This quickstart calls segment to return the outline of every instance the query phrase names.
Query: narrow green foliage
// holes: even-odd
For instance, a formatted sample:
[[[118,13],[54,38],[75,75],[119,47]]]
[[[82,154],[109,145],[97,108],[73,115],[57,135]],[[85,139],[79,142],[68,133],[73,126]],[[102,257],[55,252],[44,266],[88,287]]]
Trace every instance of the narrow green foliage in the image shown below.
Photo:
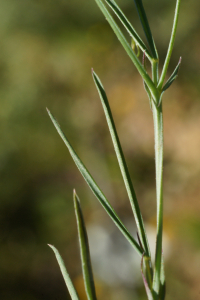
[[[112,9],[118,18],[124,26],[127,31],[133,39],[135,41],[136,45],[138,45],[142,51],[146,53],[146,55],[151,62],[152,58],[152,57],[149,51],[144,43],[138,34],[135,30],[132,25],[121,10],[114,0],[105,0],[107,3]]]
[[[61,271],[63,277],[69,292],[72,299],[73,300],[79,300],[79,298],[76,290],[73,284],[67,271],[63,260],[57,249],[52,245],[48,244],[48,245],[53,251],[55,255]]]
[[[101,0],[95,0],[100,9],[109,23],[111,27],[127,53],[131,59],[141,76],[148,86],[153,98],[157,101],[158,101],[159,97],[159,93],[155,85],[149,76],[144,69],[136,54],[134,52],[122,33],[121,31],[105,6]]]
[[[173,47],[174,45],[177,28],[179,12],[180,8],[180,4],[181,0],[177,0],[176,3],[176,5],[174,17],[173,26],[170,40],[167,53],[164,64],[160,78],[158,86],[158,89],[162,90],[161,89],[162,87],[164,82],[168,67],[171,58]]]
[[[153,38],[148,21],[143,5],[142,0],[134,0],[135,4],[143,29],[146,36],[149,47],[151,52],[154,59],[158,59],[158,56],[155,44]]]
[[[149,247],[142,216],[122,149],[106,94],[103,86],[97,75],[92,70],[92,75],[99,95],[108,125],[117,158],[137,226],[139,243],[132,237],[92,177],[74,150],[62,131],[58,123],[47,109],[48,113],[56,129],[63,140],[80,172],[92,191],[113,221],[141,257],[141,271],[148,299],[149,300],[165,300],[166,286],[164,268],[164,261],[162,251],[163,221],[163,123],[162,100],[162,95],[171,85],[178,75],[181,62],[181,58],[174,71],[164,85],[164,83],[174,44],[180,6],[180,0],[176,0],[176,6],[172,31],[167,53],[163,68],[159,79],[158,65],[159,61],[157,51],[146,14],[143,5],[142,0],[134,0],[141,23],[146,36],[149,48],[148,49],[131,24],[114,0],[104,0],[114,12],[131,37],[131,46],[127,41],[120,29],[107,9],[102,0],[95,0],[117,37],[137,69],[143,80],[153,114],[155,143],[156,190],[157,214],[157,224],[156,247],[155,260],[154,267],[152,267]],[[74,202],[78,228],[82,265],[86,292],[89,300],[96,300],[96,296],[91,265],[88,240],[83,217],[78,197],[74,191]],[[78,300],[78,297],[60,256],[57,250],[52,246],[50,246],[55,253],[65,280],[73,300]],[[152,79],[149,76],[146,70],[145,61],[146,56],[149,60],[151,65]],[[143,56],[143,63],[139,59],[141,49]],[[137,47],[137,54],[134,48]],[[143,272],[143,265],[145,269]]]
[[[162,101],[162,97],[164,93],[171,85],[178,76],[179,69],[181,64],[181,60],[183,59],[180,58],[178,63],[174,71],[169,78],[163,87],[162,90],[160,97],[160,99],[158,105],[158,106],[160,105]]]
[[[182,59],[180,58],[178,63],[174,71],[171,75],[170,77],[165,84],[162,89],[162,92],[166,91],[171,85],[176,78],[177,78],[179,69],[180,67],[181,61]]]
[[[78,232],[80,249],[82,266],[83,275],[85,288],[88,300],[97,300],[96,295],[94,282],[92,268],[90,255],[89,244],[86,229],[82,212],[80,204],[80,201],[74,189],[73,197],[74,201],[74,205],[76,217]]]
[[[68,149],[74,161],[83,177],[92,191],[106,211],[110,217],[116,225],[135,249],[138,253],[140,255],[142,255],[142,251],[139,245],[138,244],[128,231],[124,225],[120,220],[116,213],[94,180],[80,159],[74,150],[64,134],[61,129],[60,126],[47,108],[47,110],[49,115],[55,127]]]
[[[146,255],[150,257],[150,253],[146,236],[146,234],[141,214],[139,206],[128,169],[123,152],[118,135],[116,129],[114,121],[109,104],[104,88],[100,80],[97,75],[93,71],[92,75],[99,94],[104,111],[108,125],[111,136],[116,154],[125,185],[131,205],[135,219],[139,234],[141,240],[146,253]]]

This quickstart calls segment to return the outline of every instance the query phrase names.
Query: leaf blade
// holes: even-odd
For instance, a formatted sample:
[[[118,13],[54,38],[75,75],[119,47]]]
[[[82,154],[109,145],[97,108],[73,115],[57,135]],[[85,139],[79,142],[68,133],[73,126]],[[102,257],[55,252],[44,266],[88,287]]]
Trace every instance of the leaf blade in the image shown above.
[[[138,202],[132,182],[126,162],[121,145],[117,132],[112,114],[106,94],[103,86],[99,78],[94,71],[93,71],[92,75],[101,100],[101,101],[105,115],[109,129],[113,143],[118,162],[124,182],[130,202],[133,212],[138,230],[142,243],[148,257],[149,256],[150,258],[150,252],[147,239],[143,221],[141,213]]]
[[[151,55],[145,44],[140,37],[133,27],[132,25],[121,10],[114,0],[105,0],[107,3],[111,8],[114,12],[125,28],[130,35],[134,40],[139,47],[140,47],[142,51],[146,53],[146,55],[151,62],[152,58]]]
[[[165,84],[162,89],[162,92],[166,91],[171,85],[176,78],[177,78],[181,63],[182,59],[181,56],[179,60],[179,61],[175,69]]]
[[[94,281],[91,262],[89,246],[88,238],[86,229],[84,219],[81,208],[80,201],[77,194],[75,190],[74,189],[73,195],[75,212],[77,224],[80,250],[81,258],[83,275],[85,288],[88,300],[97,300],[96,295]]]
[[[164,64],[159,81],[158,86],[159,89],[161,89],[163,85],[167,71],[168,67],[171,57],[174,45],[177,28],[178,22],[179,13],[180,9],[180,4],[181,0],[176,0],[176,4],[174,17],[172,29],[171,35],[170,39],[166,56]]]
[[[63,277],[66,285],[71,296],[72,300],[80,300],[76,290],[67,271],[63,260],[60,254],[56,248],[52,245],[48,244],[48,245],[53,251],[55,255],[61,271]]]
[[[154,99],[158,101],[159,97],[159,94],[155,85],[149,76],[146,72],[141,63],[134,52],[131,47],[127,41],[119,28],[111,15],[101,0],[95,0],[95,1],[104,15],[120,42],[131,59],[141,76],[144,80],[148,86]]]
[[[106,211],[115,224],[131,244],[135,249],[140,256],[142,255],[142,251],[139,245],[138,244],[128,231],[117,215],[116,213],[104,195],[92,177],[80,159],[74,150],[66,137],[62,131],[59,124],[58,123],[48,109],[47,110],[48,114],[56,129],[63,141],[67,147],[75,163],[86,182],[91,189],[94,194]]]
[[[143,5],[142,0],[134,0],[137,11],[143,28],[144,32],[146,36],[147,41],[153,57],[154,59],[158,59],[158,56],[155,44],[153,38],[148,21]]]

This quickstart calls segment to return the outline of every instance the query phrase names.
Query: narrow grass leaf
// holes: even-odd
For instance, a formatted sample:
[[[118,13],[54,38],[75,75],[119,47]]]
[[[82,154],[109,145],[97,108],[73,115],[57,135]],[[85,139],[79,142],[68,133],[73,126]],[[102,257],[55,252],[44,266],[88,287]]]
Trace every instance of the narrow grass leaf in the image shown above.
[[[48,244],[48,245],[53,251],[55,255],[61,271],[63,277],[67,287],[70,295],[72,299],[73,300],[79,300],[79,298],[76,290],[73,284],[67,271],[63,260],[57,249],[52,245]]]
[[[100,9],[109,23],[114,32],[122,45],[134,64],[141,76],[148,86],[150,90],[152,95],[155,100],[159,99],[159,94],[155,85],[149,76],[144,69],[141,63],[134,52],[124,36],[119,28],[111,15],[103,3],[102,0],[95,0]]]
[[[163,85],[167,71],[168,67],[171,57],[174,45],[177,28],[178,23],[178,19],[180,7],[181,0],[176,0],[176,5],[174,17],[172,30],[170,40],[168,47],[167,53],[164,64],[161,75],[159,81],[158,85],[158,89],[161,89]]]
[[[162,97],[165,91],[170,87],[173,82],[178,76],[178,74],[181,62],[181,56],[179,60],[179,61],[174,71],[171,75],[169,79],[167,81],[162,89],[160,97],[158,104],[158,108],[159,107],[162,101]]]
[[[158,56],[155,44],[153,38],[148,21],[143,5],[142,0],[134,0],[135,4],[143,29],[146,36],[149,47],[151,52],[154,59],[157,59],[158,57]]]
[[[136,44],[140,47],[142,51],[146,53],[146,55],[151,62],[152,58],[150,53],[146,46],[138,34],[135,30],[132,25],[121,10],[114,0],[105,0],[107,3],[112,9],[118,18],[124,26],[127,31],[134,40]]]
[[[150,253],[148,243],[144,226],[141,213],[135,192],[133,186],[131,179],[125,159],[123,152],[118,135],[116,129],[114,121],[109,104],[104,88],[100,80],[97,75],[93,71],[92,75],[99,94],[104,111],[108,125],[111,136],[119,165],[125,185],[131,205],[140,237],[147,256],[148,255],[150,258]]]
[[[171,85],[176,78],[177,78],[181,62],[182,58],[180,57],[179,61],[174,71],[171,75],[169,79],[167,81],[162,89],[162,92],[166,91]]]
[[[128,231],[117,215],[116,213],[98,186],[86,168],[74,150],[66,137],[62,131],[59,124],[58,123],[52,115],[48,109],[47,110],[47,111],[56,129],[63,141],[67,147],[74,161],[83,177],[92,191],[106,211],[110,217],[116,225],[135,249],[138,253],[140,255],[142,255],[142,251],[139,245],[138,244]]]
[[[73,197],[74,201],[74,205],[76,217],[77,225],[78,230],[79,242],[81,257],[83,275],[85,288],[88,300],[97,300],[96,295],[94,282],[92,268],[90,254],[88,238],[84,220],[80,204],[80,201],[74,189]]]

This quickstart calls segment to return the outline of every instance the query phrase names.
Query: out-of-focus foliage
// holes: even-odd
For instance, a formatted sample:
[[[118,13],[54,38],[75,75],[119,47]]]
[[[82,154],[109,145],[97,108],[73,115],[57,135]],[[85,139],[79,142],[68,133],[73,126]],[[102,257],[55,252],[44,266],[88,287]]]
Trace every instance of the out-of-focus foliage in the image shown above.
[[[93,0],[77,1],[62,0],[52,1],[0,0],[0,7],[0,199],[0,294],[2,300],[67,299],[68,295],[54,257],[46,244],[54,244],[60,251],[73,278],[80,295],[84,300],[77,243],[77,234],[72,202],[72,190],[74,186],[83,201],[83,211],[89,226],[104,224],[113,232],[113,226],[86,186],[50,121],[45,110],[46,105],[57,118],[77,151],[123,220],[130,220],[132,216],[115,157],[100,102],[93,83],[90,71],[91,67],[98,73],[105,86],[140,204],[150,228],[155,224],[154,159],[152,117],[142,83],[134,67],[115,37]],[[200,71],[199,39],[200,25],[200,2],[196,0],[182,2],[175,48],[169,74],[173,71],[180,55],[183,59],[178,79],[164,97],[165,159],[164,170],[165,230],[168,241],[167,283],[168,299],[197,299],[199,291],[199,276],[200,246],[198,239],[200,232],[199,216],[200,212],[200,153]],[[175,0],[149,1],[145,0],[145,4],[162,63],[164,59],[170,32],[165,30],[172,24]],[[140,280],[133,279],[134,291],[131,287],[130,279],[123,281],[124,287],[110,279],[110,285],[106,286],[95,267],[94,274],[96,278],[98,299],[143,299],[140,293]],[[142,31],[140,27],[133,1],[120,1],[119,3],[138,31]],[[114,261],[118,271],[120,261],[119,256]],[[114,270],[109,277],[117,278]]]

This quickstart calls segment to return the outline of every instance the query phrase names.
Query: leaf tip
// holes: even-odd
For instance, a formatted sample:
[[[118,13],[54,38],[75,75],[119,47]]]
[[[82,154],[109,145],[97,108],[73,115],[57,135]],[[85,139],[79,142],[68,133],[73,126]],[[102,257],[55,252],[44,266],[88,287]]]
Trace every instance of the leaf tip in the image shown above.
[[[95,74],[93,67],[92,70],[92,76],[95,82],[96,78],[96,72]]]
[[[46,110],[49,115],[51,114],[48,108],[46,106]]]
[[[77,194],[75,189],[73,189],[73,193],[74,207],[76,212],[79,208],[80,206],[80,201]]]
[[[47,112],[49,116],[51,119],[52,121],[53,119],[53,117],[49,109],[46,107]]]
[[[48,246],[54,250],[55,247],[53,245],[49,244],[47,244]]]

